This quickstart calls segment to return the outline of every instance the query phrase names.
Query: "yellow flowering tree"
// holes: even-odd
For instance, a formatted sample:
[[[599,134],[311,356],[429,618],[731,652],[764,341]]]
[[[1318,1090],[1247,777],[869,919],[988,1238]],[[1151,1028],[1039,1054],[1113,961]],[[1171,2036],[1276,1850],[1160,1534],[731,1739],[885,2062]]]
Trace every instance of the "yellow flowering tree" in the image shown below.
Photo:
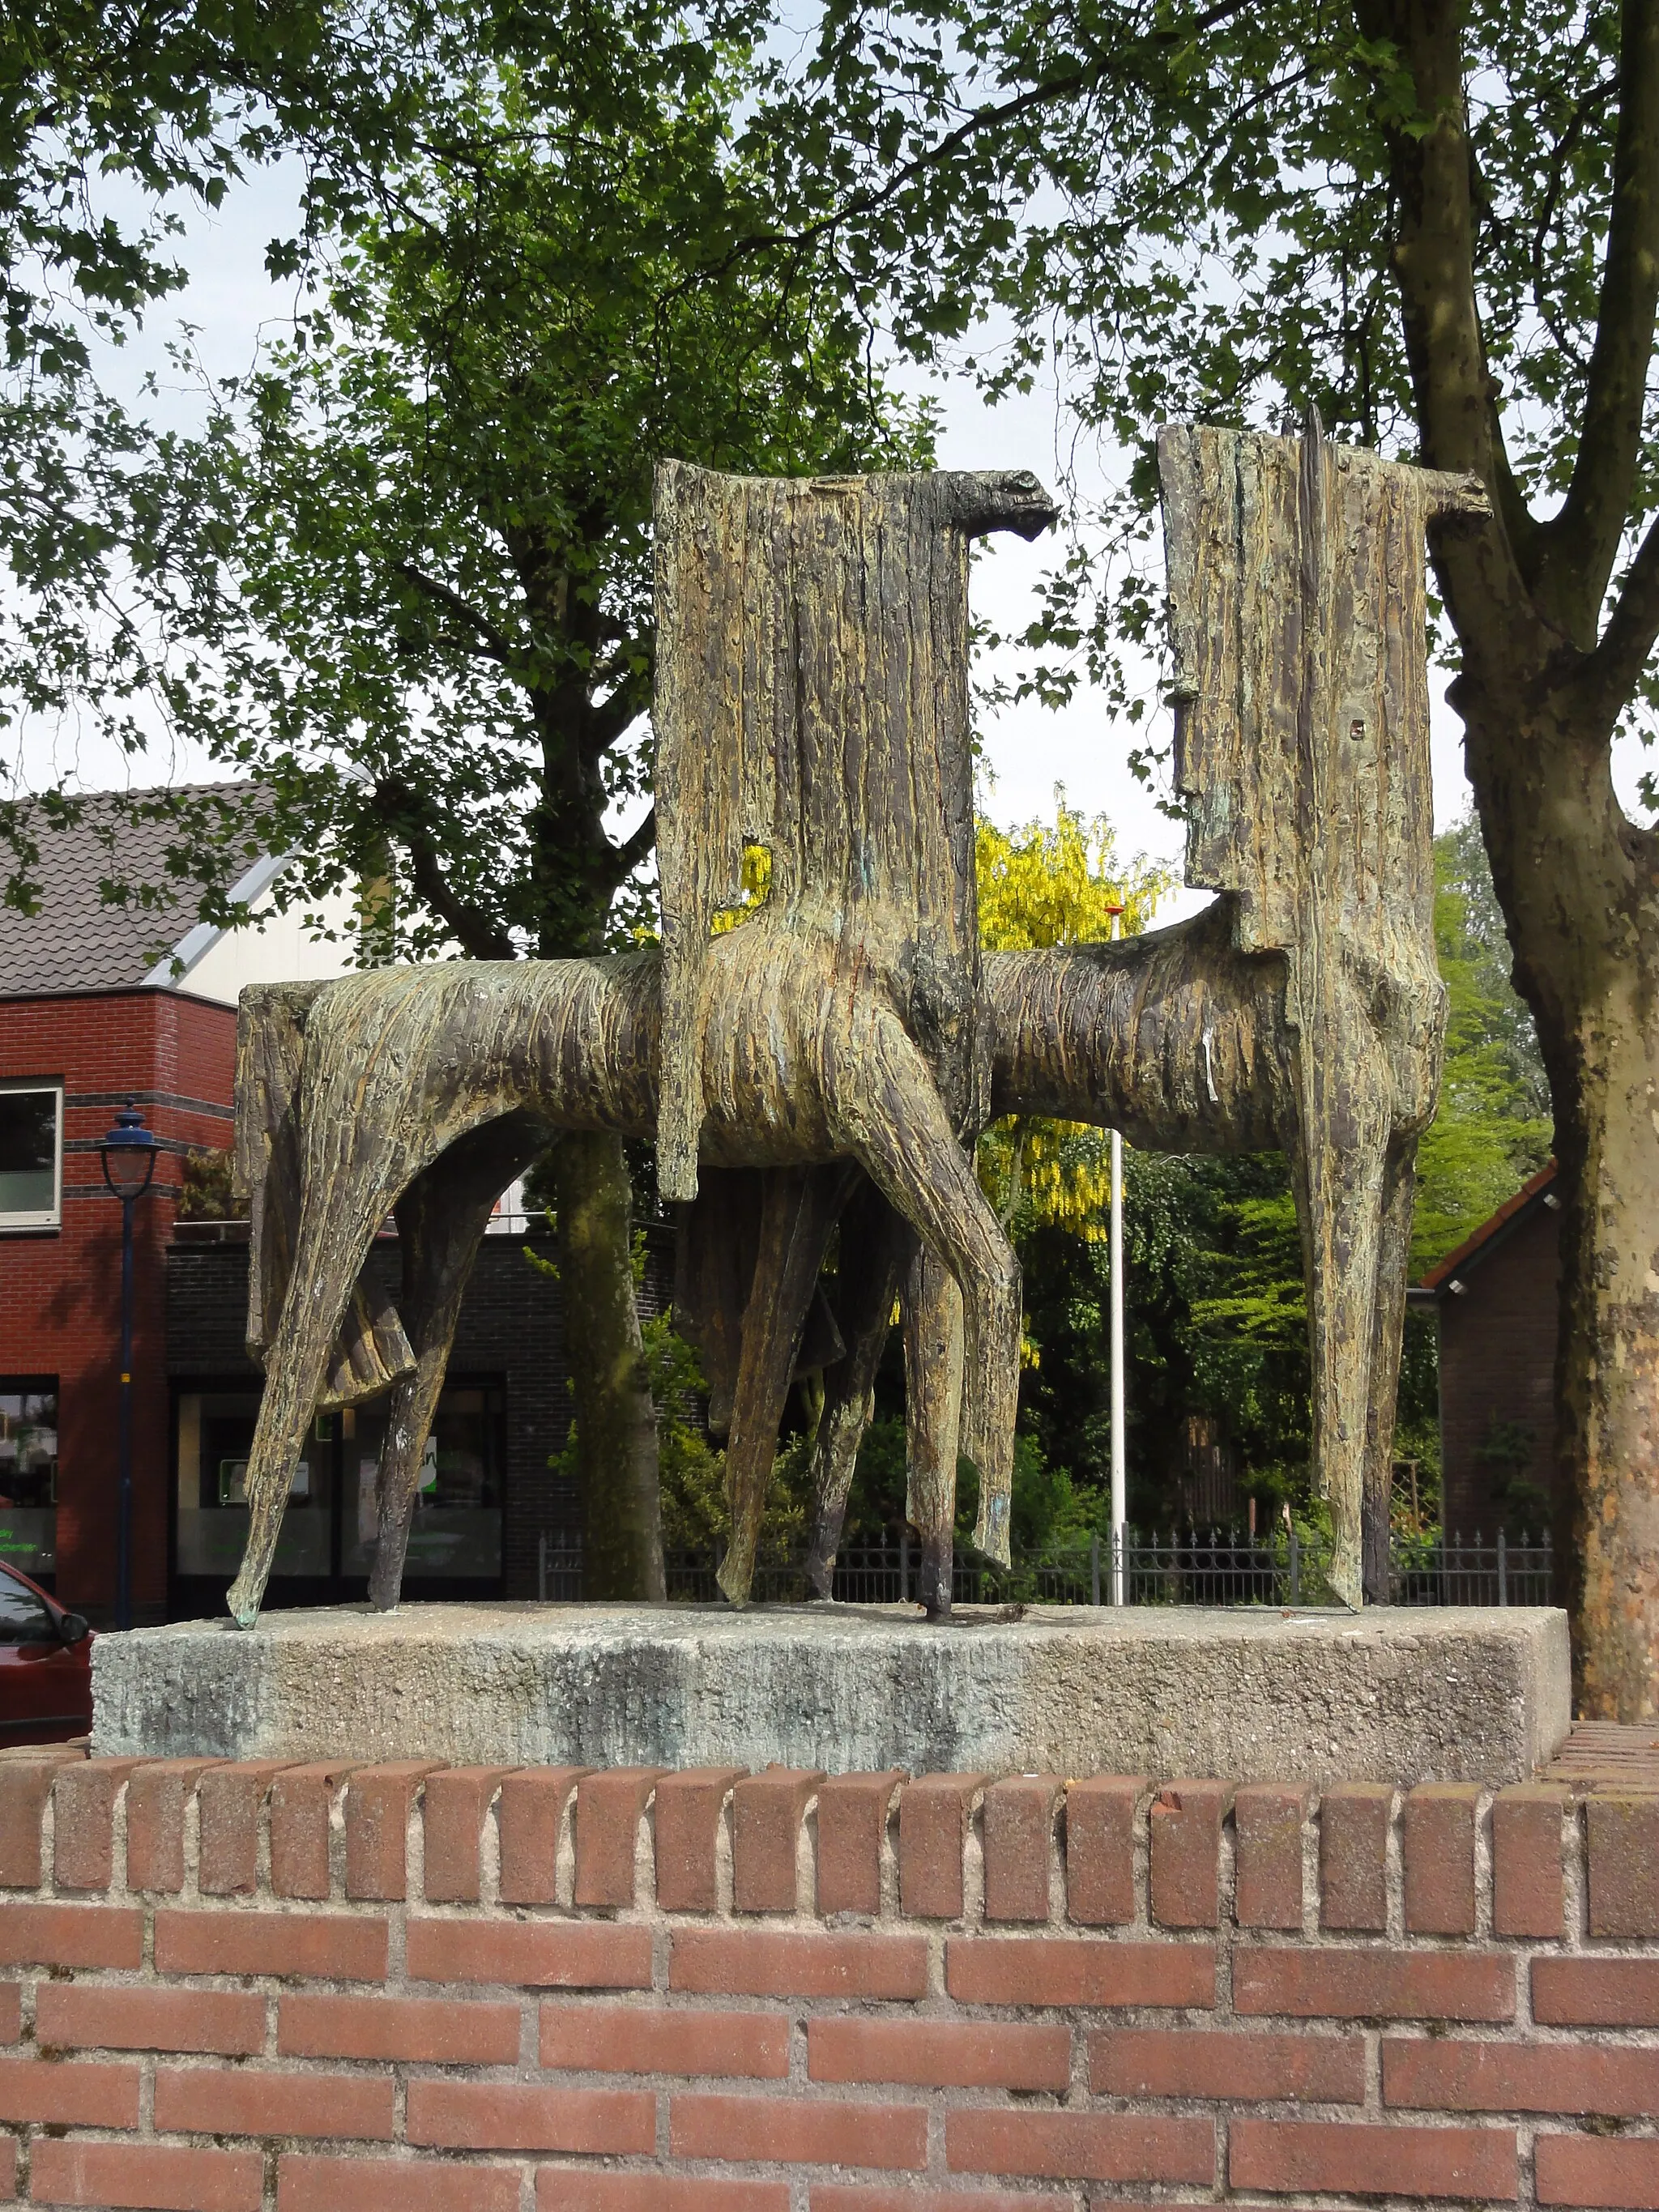
[[[1111,936],[1114,909],[1119,908],[1123,934],[1138,934],[1152,921],[1158,900],[1175,880],[1167,870],[1142,858],[1120,860],[1113,831],[1104,815],[1087,817],[1067,804],[1063,788],[1056,788],[1054,819],[1004,831],[981,816],[976,830],[976,868],[981,940],[987,951],[1018,951],[1104,940]],[[1063,1227],[1091,1240],[1104,1234],[1104,1211],[1109,1200],[1109,1153],[1098,1132],[1081,1125],[1030,1116],[1008,1116],[993,1125],[979,1146],[979,1177],[1006,1223],[1024,1206],[1037,1222]]]

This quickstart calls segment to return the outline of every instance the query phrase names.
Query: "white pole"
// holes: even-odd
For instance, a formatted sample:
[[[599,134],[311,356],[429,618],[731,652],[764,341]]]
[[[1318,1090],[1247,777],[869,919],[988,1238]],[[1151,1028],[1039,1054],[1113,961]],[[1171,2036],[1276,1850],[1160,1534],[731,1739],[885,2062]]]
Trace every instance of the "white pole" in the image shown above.
[[[1110,1467],[1112,1545],[1111,1602],[1116,1607],[1126,1603],[1127,1486],[1125,1443],[1123,1242],[1122,1232],[1122,1157],[1121,1133],[1114,1127],[1110,1134],[1109,1307],[1110,1378]],[[1112,913],[1111,938],[1115,942],[1121,934],[1121,908]]]

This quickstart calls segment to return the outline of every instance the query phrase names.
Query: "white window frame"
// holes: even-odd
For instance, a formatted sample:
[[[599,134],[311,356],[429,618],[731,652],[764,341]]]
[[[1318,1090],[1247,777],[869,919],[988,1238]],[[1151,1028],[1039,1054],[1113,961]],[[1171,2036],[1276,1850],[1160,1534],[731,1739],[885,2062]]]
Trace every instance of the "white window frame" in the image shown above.
[[[24,1211],[0,1210],[0,1234],[62,1228],[63,1164],[64,1134],[64,1084],[60,1080],[33,1079],[8,1079],[0,1081],[0,1094],[51,1093],[56,1103],[52,1206],[48,1210]]]

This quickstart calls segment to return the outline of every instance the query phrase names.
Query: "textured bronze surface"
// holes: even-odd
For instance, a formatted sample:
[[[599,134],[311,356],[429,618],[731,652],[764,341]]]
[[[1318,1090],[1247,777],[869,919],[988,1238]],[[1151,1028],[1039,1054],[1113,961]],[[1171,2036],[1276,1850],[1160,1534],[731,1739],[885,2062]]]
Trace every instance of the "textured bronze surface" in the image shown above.
[[[948,1612],[957,1447],[981,1471],[978,1547],[1006,1559],[1019,1326],[1018,1263],[975,1177],[970,1146],[989,1115],[1018,1111],[1120,1127],[1131,1143],[1166,1152],[1283,1149],[1291,1158],[1309,1292],[1316,1475],[1331,1500],[1340,1595],[1381,1594],[1415,1145],[1437,1097],[1444,1003],[1433,950],[1424,530],[1428,517],[1479,501],[1469,484],[1328,446],[1313,420],[1300,440],[1179,428],[1160,437],[1173,623],[1178,784],[1191,803],[1188,879],[1223,895],[1194,921],[1121,943],[981,957],[977,949],[966,699],[968,538],[994,527],[1033,533],[1053,512],[1033,478],[988,474],[773,483],[667,465],[659,477],[659,797],[665,927],[662,954],[390,970],[245,994],[239,1027],[238,1171],[252,1211],[249,1343],[269,1375],[249,1466],[250,1538],[230,1609],[243,1622],[258,1613],[292,1468],[314,1407],[393,1392],[381,1468],[374,1602],[396,1602],[419,1465],[471,1259],[497,1194],[562,1129],[657,1136],[662,1189],[683,1202],[678,1316],[705,1355],[715,1426],[726,1431],[732,1532],[720,1583],[745,1601],[779,1423],[797,1370],[825,1365],[811,1579],[826,1594],[881,1346],[901,1293],[908,1336],[908,1516],[921,1534],[927,1610]],[[389,1208],[402,1231],[405,1284],[396,1310],[359,1282],[370,1242]],[[742,898],[744,854],[769,854],[769,896],[738,928],[714,927]],[[839,1224],[835,1310],[824,1306],[819,1269]]]

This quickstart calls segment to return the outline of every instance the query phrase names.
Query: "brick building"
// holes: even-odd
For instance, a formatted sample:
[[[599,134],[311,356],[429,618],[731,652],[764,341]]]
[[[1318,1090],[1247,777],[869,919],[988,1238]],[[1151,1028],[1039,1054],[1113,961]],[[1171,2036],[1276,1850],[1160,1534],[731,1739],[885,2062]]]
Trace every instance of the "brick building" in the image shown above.
[[[240,1554],[246,1517],[241,1487],[261,1381],[244,1347],[246,1225],[178,1220],[185,1154],[228,1146],[233,1133],[235,996],[248,982],[337,974],[351,963],[350,904],[331,916],[343,941],[319,943],[270,907],[279,860],[257,860],[234,894],[266,924],[228,932],[188,923],[185,912],[106,904],[100,887],[112,877],[161,883],[173,823],[133,821],[94,808],[82,827],[41,835],[44,902],[33,917],[0,908],[0,1553],[100,1622],[114,1609],[121,1209],[103,1181],[97,1143],[131,1097],[161,1145],[152,1189],[135,1207],[134,1612],[140,1620],[215,1612]],[[410,1552],[410,1588],[422,1595],[535,1595],[542,1534],[560,1541],[575,1515],[546,1462],[564,1439],[570,1414],[556,1285],[526,1263],[526,1224],[507,1202],[479,1258],[428,1454],[428,1482]],[[319,1419],[288,1512],[270,1602],[331,1601],[362,1593],[367,1577],[363,1466],[373,1462],[383,1414],[372,1407]],[[386,1236],[373,1264],[397,1278],[398,1240]],[[656,1297],[668,1279],[664,1254],[649,1273]]]
[[[135,1208],[134,1461],[134,1594],[141,1618],[159,1612],[165,1597],[167,1542],[163,1480],[169,1413],[161,1320],[163,1254],[176,1209],[180,1152],[228,1141],[234,1013],[173,993],[110,990],[0,1002],[0,1135],[22,1136],[40,1153],[56,1152],[46,1205],[0,1214],[0,1551],[94,1618],[107,1614],[114,1601],[121,1207],[105,1188],[95,1145],[125,1097],[137,1102],[163,1146],[151,1191]]]
[[[134,1592],[139,1618],[155,1617],[166,1605],[168,1543],[166,1477],[170,1413],[163,1316],[165,1254],[179,1201],[183,1155],[231,1141],[236,992],[248,981],[339,972],[347,950],[307,939],[297,919],[272,912],[270,892],[282,861],[257,856],[232,892],[264,925],[232,931],[192,923],[182,902],[107,903],[104,884],[165,884],[175,821],[137,819],[94,802],[78,827],[40,832],[41,903],[33,916],[0,908],[0,1553],[99,1620],[114,1602],[121,1208],[104,1183],[97,1144],[128,1097],[139,1107],[161,1147],[150,1192],[135,1206]]]
[[[1553,1521],[1560,1490],[1554,1454],[1554,1372],[1557,1344],[1559,1213],[1552,1161],[1413,1289],[1412,1304],[1433,1310],[1437,1323],[1443,1526],[1457,1532],[1540,1532]]]

